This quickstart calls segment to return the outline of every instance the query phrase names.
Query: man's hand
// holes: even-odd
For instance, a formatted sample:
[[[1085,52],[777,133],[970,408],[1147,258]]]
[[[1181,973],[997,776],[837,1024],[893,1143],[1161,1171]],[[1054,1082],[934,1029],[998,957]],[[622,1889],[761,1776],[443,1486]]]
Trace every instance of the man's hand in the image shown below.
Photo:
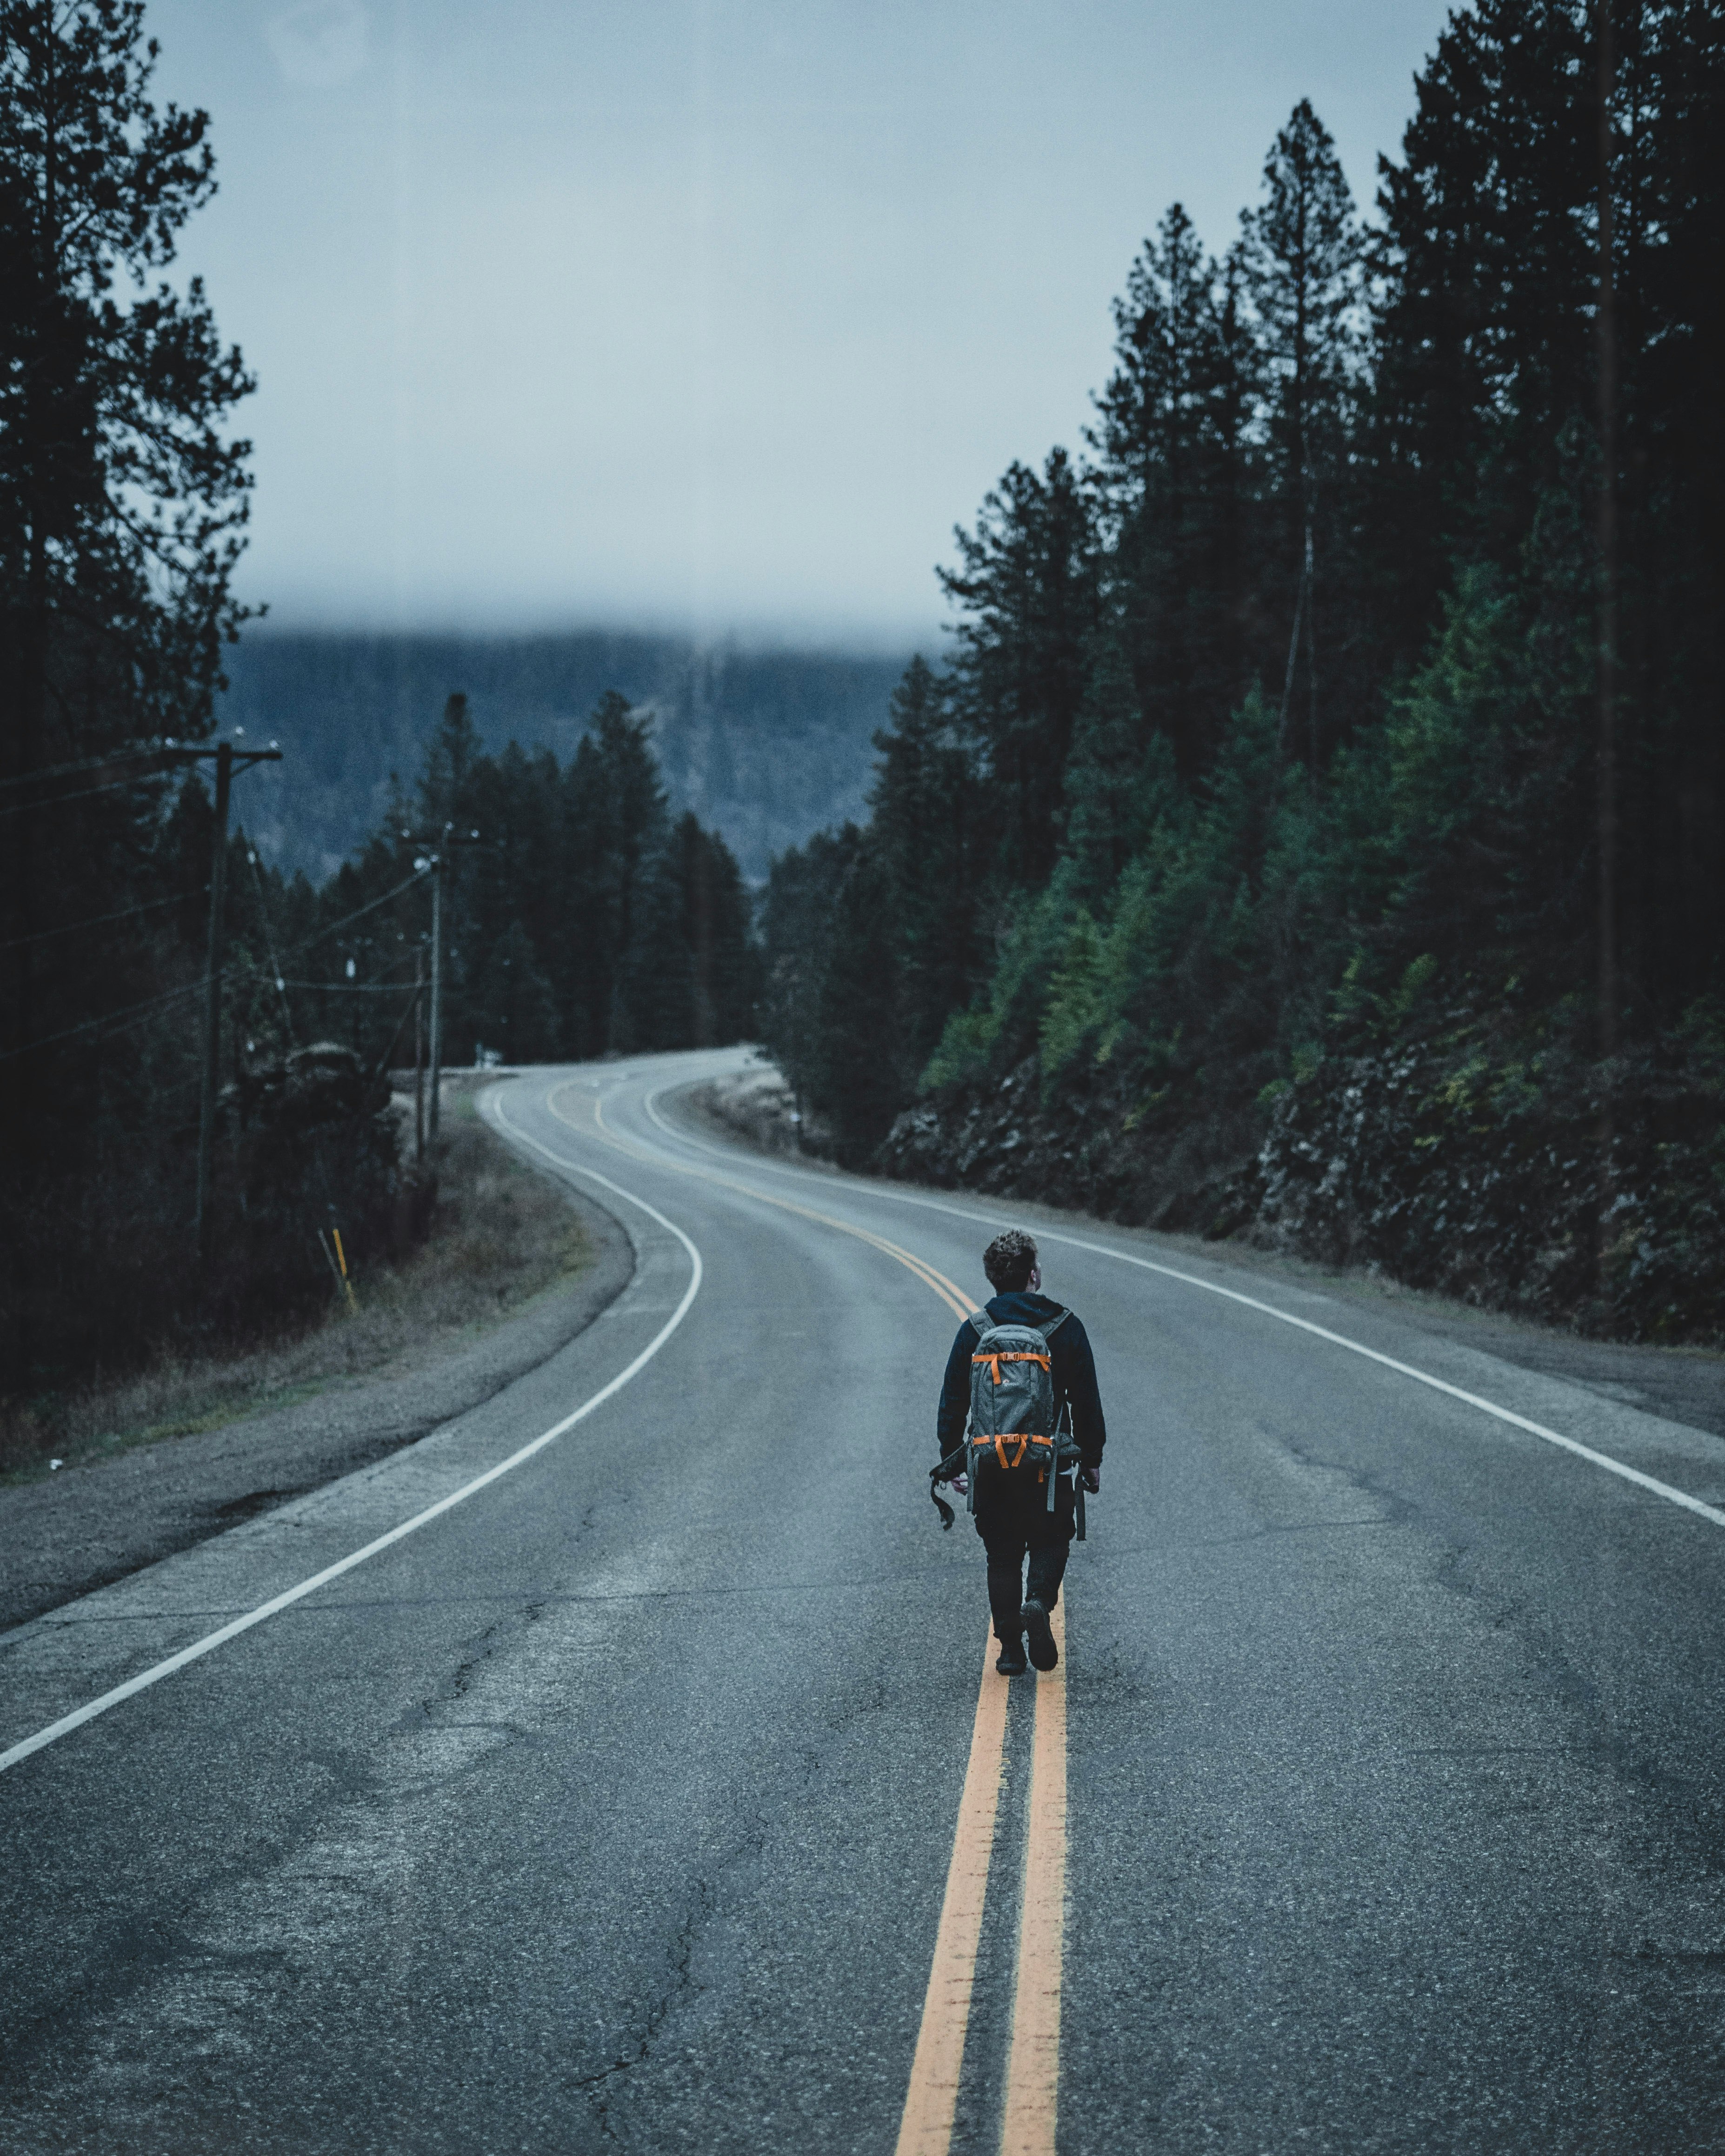
[[[950,1486],[961,1496],[968,1495],[968,1481],[967,1474],[962,1471],[950,1477]]]
[[[1100,1488],[1100,1465],[1082,1470],[1081,1479],[1085,1490],[1091,1494],[1098,1494]]]

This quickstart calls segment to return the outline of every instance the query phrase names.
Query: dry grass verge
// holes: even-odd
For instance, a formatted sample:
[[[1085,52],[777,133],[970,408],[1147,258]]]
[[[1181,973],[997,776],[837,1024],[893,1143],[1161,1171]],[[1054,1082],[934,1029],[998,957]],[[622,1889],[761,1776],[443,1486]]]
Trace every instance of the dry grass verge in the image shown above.
[[[680,1095],[680,1104],[721,1135],[738,1138],[762,1151],[821,1163],[829,1160],[832,1148],[831,1131],[824,1118],[805,1109],[800,1122],[793,1096],[775,1066],[764,1065],[691,1089]]]
[[[311,1327],[227,1356],[163,1356],[146,1371],[127,1378],[0,1404],[0,1481],[33,1480],[64,1465],[154,1441],[208,1430],[261,1409],[287,1406],[323,1390],[454,1350],[548,1287],[587,1269],[593,1254],[578,1216],[552,1184],[519,1161],[479,1117],[471,1096],[446,1094],[436,1206],[425,1241],[403,1262],[372,1270],[354,1252],[354,1309],[341,1299]]]

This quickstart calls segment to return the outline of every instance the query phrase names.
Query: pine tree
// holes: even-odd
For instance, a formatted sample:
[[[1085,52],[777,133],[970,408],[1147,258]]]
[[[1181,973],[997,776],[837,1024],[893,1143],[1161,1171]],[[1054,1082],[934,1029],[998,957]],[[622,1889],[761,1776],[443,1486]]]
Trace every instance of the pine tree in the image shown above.
[[[497,758],[478,753],[475,736],[463,746],[474,750],[459,786],[459,830],[479,833],[479,843],[450,850],[446,873],[453,947],[460,959],[445,1021],[453,1040],[473,1038],[502,1049],[511,1060],[539,1060],[561,1051],[564,1030],[552,979],[557,971],[562,873],[561,777],[554,756],[543,748],[530,756],[512,740]],[[507,949],[512,970],[545,1004],[529,1029],[532,1050],[499,1037],[505,1004],[514,1012],[526,991],[490,978],[499,951]],[[433,743],[433,767],[445,764],[452,746],[445,737]],[[512,939],[517,931],[526,937],[531,966],[520,964]]]
[[[650,720],[634,715],[626,698],[614,690],[601,699],[565,777],[566,828],[571,854],[568,993],[580,1054],[630,1051],[644,1041],[634,1001],[632,955],[639,930],[646,876],[665,840],[667,800],[651,742]]]
[[[788,849],[773,860],[762,907],[762,981],[760,1028],[762,1040],[798,1101],[819,1104],[828,1064],[824,1045],[824,988],[833,947],[839,899],[862,848],[861,833],[848,821],[836,832],[817,832],[800,848]]]
[[[686,812],[675,827],[670,849],[677,891],[680,940],[689,957],[690,1006],[676,1045],[701,1047],[729,1044],[748,1037],[755,1024],[758,989],[751,904],[737,861],[719,834],[705,830],[691,812]]]
[[[959,611],[952,690],[954,711],[983,753],[988,808],[999,837],[992,871],[1008,887],[1037,888],[1053,868],[1063,821],[1061,779],[1084,688],[1088,641],[1096,613],[1096,563],[1091,506],[1065,450],[1050,453],[1041,475],[1015,462],[985,500],[974,532],[955,531],[963,567],[937,572],[947,598]]]
[[[884,1138],[902,1101],[903,1044],[891,967],[883,961],[883,943],[890,925],[891,885],[879,850],[866,839],[859,845],[833,906],[829,946],[819,992],[819,1050],[810,1091],[830,1118],[839,1159],[859,1166]]]
[[[1330,631],[1343,618],[1344,504],[1339,498],[1362,362],[1360,309],[1363,246],[1353,202],[1330,136],[1304,99],[1275,140],[1265,166],[1263,200],[1242,217],[1243,266],[1260,348],[1272,555],[1282,566],[1289,630],[1288,659],[1282,684],[1281,721],[1285,744],[1292,747],[1293,692],[1303,675],[1305,756],[1315,774],[1333,728],[1323,721],[1321,665],[1335,671],[1342,637]]]
[[[236,350],[221,348],[201,280],[180,294],[147,281],[173,259],[178,231],[215,191],[207,115],[151,102],[157,47],[143,38],[141,0],[0,0],[0,242],[8,275],[0,386],[0,596],[6,655],[0,746],[7,771],[28,770],[132,737],[202,730],[219,675],[221,645],[244,616],[228,596],[246,513],[248,443],[223,439],[228,415],[254,386]]]
[[[551,1060],[557,1055],[557,1021],[551,985],[540,964],[531,937],[518,919],[511,923],[475,967],[469,996],[468,1022],[475,1044],[499,1051],[505,1061],[516,1064]]]
[[[1125,621],[1108,623],[1097,637],[1094,660],[1065,778],[1067,808],[1065,852],[1081,900],[1094,911],[1104,908],[1121,875],[1145,844],[1168,794],[1181,788],[1172,741],[1164,732],[1146,732],[1142,703],[1129,657],[1132,639]]]
[[[456,691],[447,697],[441,721],[429,746],[418,789],[420,815],[426,836],[436,836],[451,822],[464,828],[473,825],[478,805],[475,797],[475,781],[484,754],[483,743],[470,713],[467,695]]]
[[[1230,710],[1247,688],[1242,519],[1251,484],[1245,418],[1252,390],[1250,342],[1239,335],[1236,264],[1224,271],[1205,259],[1184,208],[1175,203],[1130,270],[1126,294],[1115,303],[1116,369],[1097,401],[1101,423],[1095,433],[1108,547],[1102,570],[1104,634],[1119,652],[1109,692],[1111,713],[1120,716],[1117,693],[1129,678],[1140,716],[1140,735],[1165,735],[1181,775],[1191,780],[1204,770]]]
[[[954,730],[945,687],[920,656],[914,657],[891,697],[890,726],[873,737],[879,759],[869,798],[872,829],[887,896],[879,930],[883,959],[895,983],[901,1096],[908,1098],[952,1009],[967,999],[980,973],[980,884],[988,865],[978,860],[978,771]]]

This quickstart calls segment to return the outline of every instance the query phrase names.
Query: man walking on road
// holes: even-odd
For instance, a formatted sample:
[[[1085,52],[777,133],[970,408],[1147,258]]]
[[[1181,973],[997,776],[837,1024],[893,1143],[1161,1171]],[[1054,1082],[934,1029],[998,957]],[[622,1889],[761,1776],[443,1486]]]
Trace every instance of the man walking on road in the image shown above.
[[[1079,1318],[1042,1293],[1037,1247],[1030,1235],[1015,1229],[996,1237],[983,1255],[983,1268],[996,1292],[977,1319],[961,1326],[949,1356],[937,1414],[939,1454],[943,1461],[964,1443],[975,1364],[993,1363],[998,1384],[1001,1363],[1035,1362],[1046,1368],[1052,1387],[1055,1419],[1043,1437],[1053,1437],[1065,1407],[1080,1452],[1079,1469],[1087,1491],[1097,1491],[1106,1432],[1091,1345]],[[1075,1528],[1076,1484],[1059,1476],[1050,1510],[1046,1476],[1054,1467],[1040,1468],[1019,1445],[1018,1462],[1009,1465],[1003,1445],[999,1468],[991,1455],[983,1455],[975,1491],[975,1523],[986,1550],[988,1587],[994,1630],[1001,1650],[995,1667],[1006,1676],[1024,1672],[1027,1635],[1029,1661],[1040,1671],[1053,1670],[1059,1660],[1050,1623]],[[983,1324],[1024,1328],[1043,1336],[1046,1360],[1034,1350],[996,1356],[978,1353]],[[967,1479],[962,1473],[951,1480],[963,1492]]]

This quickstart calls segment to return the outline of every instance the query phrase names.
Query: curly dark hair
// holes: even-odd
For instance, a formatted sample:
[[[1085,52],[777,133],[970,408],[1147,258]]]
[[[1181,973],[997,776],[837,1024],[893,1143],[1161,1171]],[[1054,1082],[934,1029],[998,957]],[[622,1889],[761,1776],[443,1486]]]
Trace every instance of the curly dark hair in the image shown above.
[[[998,1292],[1006,1292],[1024,1290],[1038,1260],[1038,1248],[1034,1238],[1023,1230],[1009,1229],[996,1238],[986,1249],[983,1260],[985,1274]]]

